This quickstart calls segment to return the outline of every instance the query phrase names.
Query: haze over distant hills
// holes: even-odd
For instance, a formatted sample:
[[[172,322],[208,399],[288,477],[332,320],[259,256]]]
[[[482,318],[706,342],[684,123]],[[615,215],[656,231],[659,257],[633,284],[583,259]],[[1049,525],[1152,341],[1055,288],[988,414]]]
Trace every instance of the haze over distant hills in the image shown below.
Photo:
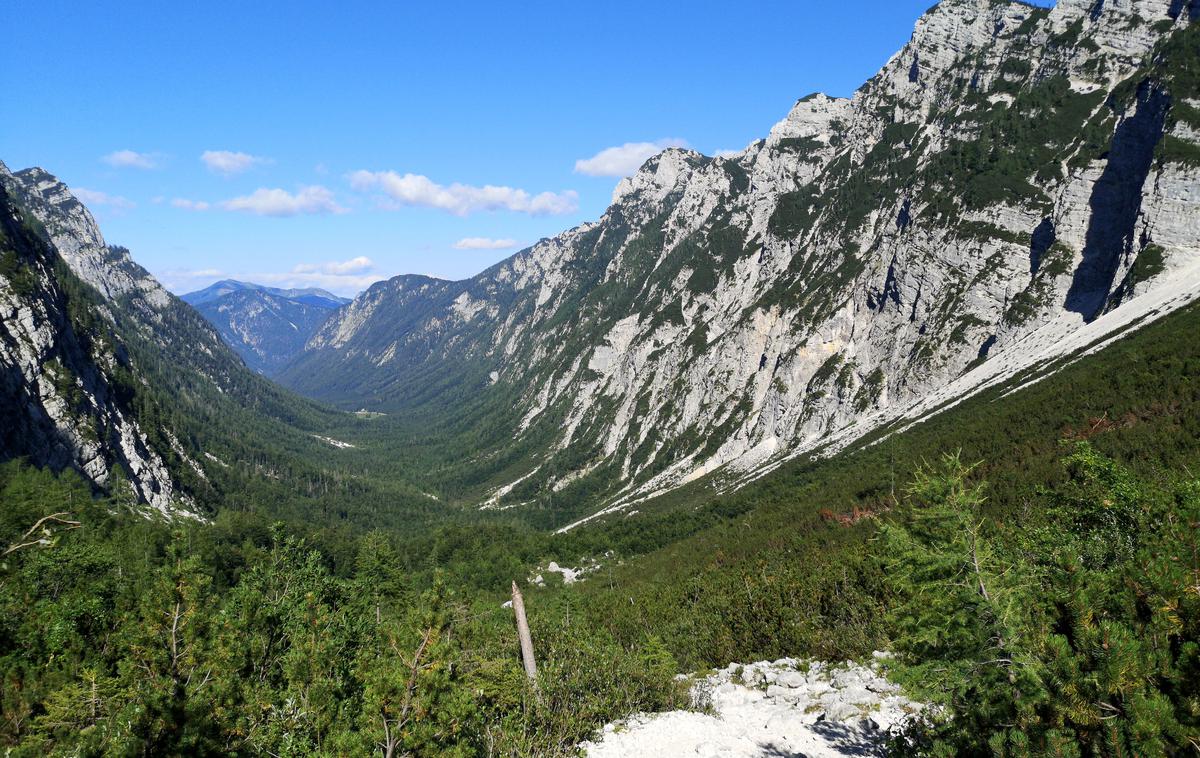
[[[182,295],[181,299],[195,307],[216,328],[223,338],[243,359],[249,367],[262,374],[273,375],[299,353],[309,339],[334,310],[349,302],[349,298],[339,297],[319,288],[283,289],[232,280],[221,280],[204,289]]]
[[[330,308],[336,308],[351,302],[352,298],[341,297],[319,288],[296,288],[286,289],[228,279],[216,282],[208,287],[182,295],[181,299],[195,306],[207,303],[237,292],[248,291],[257,291],[307,304]]]

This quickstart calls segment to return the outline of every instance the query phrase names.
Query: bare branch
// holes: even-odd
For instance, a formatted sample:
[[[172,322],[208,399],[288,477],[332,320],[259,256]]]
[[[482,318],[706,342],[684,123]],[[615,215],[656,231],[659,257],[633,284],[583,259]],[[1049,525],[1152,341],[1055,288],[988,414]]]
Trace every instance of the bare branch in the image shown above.
[[[41,545],[49,545],[55,533],[50,525],[58,525],[58,532],[81,528],[83,523],[66,518],[71,515],[67,512],[60,512],[45,516],[38,520],[21,538],[25,542],[19,542],[8,547],[4,552],[0,553],[0,557],[6,556],[23,548]],[[40,530],[43,536],[33,540],[29,539]]]

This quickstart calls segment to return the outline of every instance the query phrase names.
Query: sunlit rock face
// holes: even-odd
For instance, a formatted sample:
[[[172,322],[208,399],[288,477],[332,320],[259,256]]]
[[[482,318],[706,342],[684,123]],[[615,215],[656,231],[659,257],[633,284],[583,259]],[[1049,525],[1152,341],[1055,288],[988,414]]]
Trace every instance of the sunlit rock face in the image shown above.
[[[4,184],[0,184],[0,370],[0,459],[18,458],[59,471],[72,467],[98,487],[110,485],[114,470],[119,466],[131,487],[131,502],[148,514],[168,518],[201,518],[192,499],[180,491],[163,458],[168,453],[200,470],[169,430],[156,429],[157,448],[134,409],[131,384],[141,376],[112,332],[91,320],[102,295],[82,291],[89,285],[110,293],[126,285],[152,295],[156,288],[138,289],[137,282],[122,278],[105,279],[102,260],[96,256],[104,244],[89,213],[60,186],[46,181],[44,171],[22,172],[52,205],[65,211],[50,215],[49,238],[62,241],[71,258],[59,258],[54,246],[28,220],[30,209],[14,199]],[[58,261],[73,262],[107,289],[86,280],[82,283]],[[14,179],[0,163],[0,178]]]
[[[468,281],[402,277],[375,285],[325,324],[281,377],[294,388],[351,407],[398,411],[443,407],[512,425],[515,444],[530,450],[494,479],[500,505],[585,492],[610,510],[715,471],[747,476],[800,452],[839,444],[897,418],[998,380],[1141,315],[1164,312],[1192,298],[1200,259],[1200,100],[1187,70],[1199,65],[1195,5],[1174,0],[1061,0],[1053,10],[991,0],[945,0],[919,20],[911,41],[850,99],[806,96],[766,136],[730,158],[670,148],[619,183],[602,218],[540,242]],[[452,375],[475,384],[450,396],[429,391]]]
[[[150,515],[201,516],[206,510],[197,504],[199,492],[213,496],[212,472],[222,465],[202,448],[224,433],[202,419],[240,410],[268,416],[291,402],[275,388],[254,375],[199,312],[172,294],[131,258],[128,250],[106,243],[92,215],[67,186],[40,167],[13,172],[0,162],[0,185],[14,225],[33,235],[22,244],[20,269],[34,272],[9,281],[2,327],[10,339],[5,347],[6,401],[26,426],[11,426],[0,448],[0,458],[26,457],[35,464],[77,469],[100,489],[111,489],[111,474],[119,465],[133,490],[132,499]]]
[[[119,247],[110,247],[105,241],[92,215],[61,181],[43,169],[35,167],[13,173],[0,168],[0,179],[21,205],[43,225],[53,246],[76,275],[107,298],[114,299],[127,296],[142,302],[148,311],[166,308],[172,296],[146,271],[132,261],[127,250]]]

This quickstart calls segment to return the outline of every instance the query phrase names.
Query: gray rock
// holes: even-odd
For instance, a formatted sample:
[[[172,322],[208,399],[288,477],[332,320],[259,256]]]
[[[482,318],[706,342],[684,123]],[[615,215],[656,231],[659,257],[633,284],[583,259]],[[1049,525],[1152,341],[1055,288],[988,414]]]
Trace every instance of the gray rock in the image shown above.
[[[170,518],[199,518],[193,499],[182,493],[164,458],[171,453],[202,479],[207,475],[170,430],[157,430],[166,441],[155,450],[144,427],[120,401],[113,374],[122,360],[99,334],[82,334],[69,317],[64,287],[54,266],[60,256],[75,277],[93,288],[104,306],[93,308],[117,327],[114,311],[121,310],[141,335],[169,341],[174,335],[162,325],[192,313],[120,249],[106,245],[91,215],[67,187],[41,168],[12,172],[0,162],[0,196],[10,224],[22,223],[21,211],[33,216],[45,229],[46,239],[21,251],[30,278],[22,288],[0,275],[0,402],[5,403],[5,416],[20,421],[2,437],[5,456],[24,456],[36,464],[58,470],[72,467],[98,487],[107,487],[113,466],[120,465],[126,472],[133,500],[149,515]],[[187,340],[176,340],[175,350],[181,355],[222,347],[216,334],[198,330]],[[131,365],[121,365],[139,381],[147,381]]]
[[[807,678],[802,673],[795,671],[786,671],[778,674],[776,681],[781,685],[790,688],[797,688],[804,687],[808,682]]]
[[[840,701],[836,701],[831,703],[825,707],[824,714],[828,720],[842,722],[848,721],[859,718],[862,714],[862,709],[855,705]]]

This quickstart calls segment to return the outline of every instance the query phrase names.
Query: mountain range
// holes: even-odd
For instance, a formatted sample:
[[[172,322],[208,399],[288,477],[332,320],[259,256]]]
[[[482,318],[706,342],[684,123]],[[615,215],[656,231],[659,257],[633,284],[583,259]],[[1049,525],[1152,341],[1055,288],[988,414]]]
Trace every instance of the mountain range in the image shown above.
[[[393,472],[383,484],[348,475],[330,430],[355,419],[318,406],[272,384],[250,369],[197,310],[165,289],[121,247],[108,245],[90,212],[60,180],[39,167],[13,172],[0,162],[0,210],[4,226],[0,244],[0,410],[9,423],[3,433],[0,461],[16,459],[54,471],[75,470],[100,493],[123,489],[141,512],[156,517],[208,520],[216,510],[267,506],[281,515],[334,511],[349,519],[357,508],[371,508],[384,489],[398,523],[422,523],[412,517],[436,504]]]
[[[1006,0],[944,0],[920,18],[910,42],[850,98],[807,95],[761,138],[731,156],[668,148],[619,183],[602,217],[538,242],[463,282],[408,275],[377,283],[349,302],[319,290],[284,290],[229,280],[178,298],[104,235],[68,185],[41,167],[0,172],[0,741],[8,755],[478,755],[681,754],[694,748],[739,755],[1179,755],[1200,743],[1200,206],[1200,0],[1059,0],[1052,9]]]
[[[334,310],[351,301],[317,288],[283,289],[231,280],[221,280],[204,289],[182,295],[181,299],[195,307],[218,331],[227,344],[237,352],[251,369],[268,376],[272,375],[302,351],[305,344]]]
[[[910,42],[849,99],[807,95],[762,139],[728,158],[669,148],[619,184],[603,217],[538,243],[468,280],[453,282],[406,275],[376,284],[326,320],[278,380],[325,403],[430,419],[468,419],[468,427],[505,430],[485,439],[458,437],[463,453],[496,464],[481,504],[502,507],[590,500],[596,512],[614,512],[695,479],[714,475],[728,487],[811,450],[830,451],[886,425],[902,425],[1016,373],[1029,371],[1190,301],[1200,289],[1200,103],[1195,6],[1168,0],[1062,0],[1052,9],[992,0],[945,0],[920,19]]]
[[[92,217],[66,186],[42,169],[0,173],[12,215],[36,231],[14,255],[46,273],[31,279],[78,290],[94,317],[87,329],[73,328],[50,288],[37,306],[12,299],[10,312],[45,312],[40,318],[6,319],[11,344],[43,343],[41,354],[8,349],[12,406],[38,399],[44,441],[32,458],[85,471],[101,487],[118,462],[142,500],[165,512],[206,490],[234,442],[208,422],[227,410],[261,431],[259,449],[285,437],[348,451],[369,437],[364,455],[392,461],[407,492],[440,492],[464,506],[549,509],[557,526],[630,509],[638,502],[697,480],[728,490],[801,454],[828,454],[878,431],[900,429],[987,386],[1055,369],[1075,355],[1189,302],[1200,291],[1199,126],[1195,8],[1166,0],[1098,3],[1064,0],[1052,9],[982,0],[945,0],[920,19],[910,42],[850,99],[806,96],[762,139],[728,158],[669,148],[620,182],[603,217],[536,244],[466,281],[402,276],[376,284],[349,303],[320,290],[282,290],[226,280],[181,299],[167,292],[121,248],[106,244]],[[253,375],[269,373],[293,391],[365,416],[332,415]],[[111,330],[106,342],[54,349],[55,339],[100,328]],[[109,385],[119,379],[136,388],[140,406]],[[424,494],[410,496],[413,507],[431,506]]]

